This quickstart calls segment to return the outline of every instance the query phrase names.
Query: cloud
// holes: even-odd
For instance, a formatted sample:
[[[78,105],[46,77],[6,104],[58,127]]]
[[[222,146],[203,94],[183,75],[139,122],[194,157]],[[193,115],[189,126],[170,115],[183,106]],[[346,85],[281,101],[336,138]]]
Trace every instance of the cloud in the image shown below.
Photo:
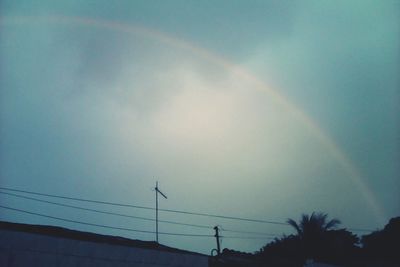
[[[397,165],[399,154],[392,150],[399,147],[398,137],[399,129],[398,119],[399,99],[397,74],[400,68],[399,53],[399,27],[398,4],[393,2],[357,1],[337,1],[333,2],[321,1],[310,1],[299,6],[294,15],[292,33],[278,42],[270,42],[266,37],[264,42],[259,42],[259,48],[254,57],[249,58],[244,64],[266,80],[273,82],[282,93],[286,95],[298,106],[305,110],[322,129],[330,134],[334,140],[353,161],[356,167],[360,170],[365,181],[375,191],[382,204],[388,193],[386,186],[380,180],[384,176],[394,184],[399,172]],[[391,207],[389,213],[394,215],[399,207]],[[397,195],[395,186],[389,195]]]
[[[150,188],[157,179],[170,197],[164,207],[255,217],[284,218],[307,211],[322,210],[355,226],[362,226],[371,219],[360,188],[354,188],[347,172],[307,126],[277,100],[274,92],[259,90],[259,84],[194,51],[139,34],[125,34],[107,29],[66,25],[43,24],[3,26],[0,44],[1,120],[1,183],[41,191],[44,184],[51,191],[117,201],[153,205],[153,195]],[[268,21],[267,35],[261,34],[262,23],[247,33],[252,41],[244,42],[237,56],[261,78],[276,85],[275,89],[287,96],[314,118],[344,149],[367,174],[382,173],[376,162],[367,161],[371,157],[380,158],[379,164],[393,165],[398,162],[377,156],[390,151],[389,142],[384,146],[378,141],[395,139],[393,132],[398,106],[394,100],[398,64],[394,47],[398,42],[394,13],[383,4],[377,8],[373,5],[360,9],[341,2],[332,6],[327,2],[310,2],[290,8],[283,22],[276,16]],[[228,20],[214,33],[221,41],[220,34],[234,22]],[[226,54],[234,53],[239,43],[231,43]],[[354,211],[364,210],[363,214],[354,219]],[[251,26],[238,29],[238,37]],[[202,40],[210,46],[217,39]],[[238,40],[228,33],[226,40]],[[191,25],[181,25],[181,33]],[[373,179],[368,179],[369,184],[377,184]],[[389,172],[389,177],[398,177]]]

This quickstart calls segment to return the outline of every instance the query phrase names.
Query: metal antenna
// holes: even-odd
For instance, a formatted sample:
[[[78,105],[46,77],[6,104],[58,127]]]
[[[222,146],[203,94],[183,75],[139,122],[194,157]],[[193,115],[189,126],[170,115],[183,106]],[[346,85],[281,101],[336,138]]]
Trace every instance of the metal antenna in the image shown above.
[[[167,198],[167,196],[158,189],[158,182],[157,180],[155,189],[156,195],[156,241],[158,244],[158,193],[160,193],[166,200]]]

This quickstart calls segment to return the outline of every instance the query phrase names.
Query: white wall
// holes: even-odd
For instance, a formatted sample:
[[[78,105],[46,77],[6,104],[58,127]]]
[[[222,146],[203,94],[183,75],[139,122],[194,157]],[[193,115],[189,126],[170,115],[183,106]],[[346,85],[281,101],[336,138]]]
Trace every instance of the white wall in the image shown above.
[[[14,267],[27,266],[64,266],[68,267],[79,266],[98,267],[115,266],[166,267],[182,267],[186,266],[195,267],[202,267],[208,266],[208,257],[203,255],[197,255],[186,253],[177,253],[148,249],[130,247],[126,246],[114,245],[54,237],[36,234],[21,232],[17,232],[6,230],[0,230],[0,266]]]

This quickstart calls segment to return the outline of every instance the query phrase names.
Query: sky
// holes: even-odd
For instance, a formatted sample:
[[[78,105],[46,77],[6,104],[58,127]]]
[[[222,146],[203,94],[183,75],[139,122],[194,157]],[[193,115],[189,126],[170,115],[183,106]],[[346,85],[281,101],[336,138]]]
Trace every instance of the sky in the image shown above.
[[[0,187],[150,207],[155,207],[155,181],[169,199],[159,199],[159,208],[282,222],[290,218],[299,219],[301,214],[321,211],[342,221],[342,228],[380,230],[391,218],[400,215],[400,79],[400,1],[171,1],[14,1],[2,0],[0,8]],[[257,251],[272,238],[293,233],[289,226],[160,212],[159,219],[211,226],[207,229],[160,223],[160,232],[207,235],[214,235],[212,227],[218,225],[223,231],[222,247],[249,252]],[[155,231],[154,222],[94,213],[13,196],[3,189],[0,193],[1,206],[83,222],[150,231]],[[0,219],[14,222],[54,225],[80,230],[154,241],[155,234],[132,232],[73,223],[0,208]],[[208,254],[216,245],[214,237],[159,236],[161,244]],[[154,210],[135,209],[17,194],[72,205],[154,219]],[[226,232],[230,230],[254,231],[271,235]]]

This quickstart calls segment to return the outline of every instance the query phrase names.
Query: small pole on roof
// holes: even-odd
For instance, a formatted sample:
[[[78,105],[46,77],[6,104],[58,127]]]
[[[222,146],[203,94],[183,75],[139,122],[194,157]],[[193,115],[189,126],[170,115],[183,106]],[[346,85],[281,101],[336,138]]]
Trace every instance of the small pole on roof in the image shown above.
[[[220,249],[220,241],[219,230],[218,226],[215,226],[215,228],[214,226],[215,234],[217,245],[217,255],[219,256],[221,252]]]
[[[158,196],[159,192],[166,200],[167,198],[167,196],[161,192],[158,188],[158,182],[157,180],[155,189],[156,197],[156,242],[158,243],[158,214]]]

